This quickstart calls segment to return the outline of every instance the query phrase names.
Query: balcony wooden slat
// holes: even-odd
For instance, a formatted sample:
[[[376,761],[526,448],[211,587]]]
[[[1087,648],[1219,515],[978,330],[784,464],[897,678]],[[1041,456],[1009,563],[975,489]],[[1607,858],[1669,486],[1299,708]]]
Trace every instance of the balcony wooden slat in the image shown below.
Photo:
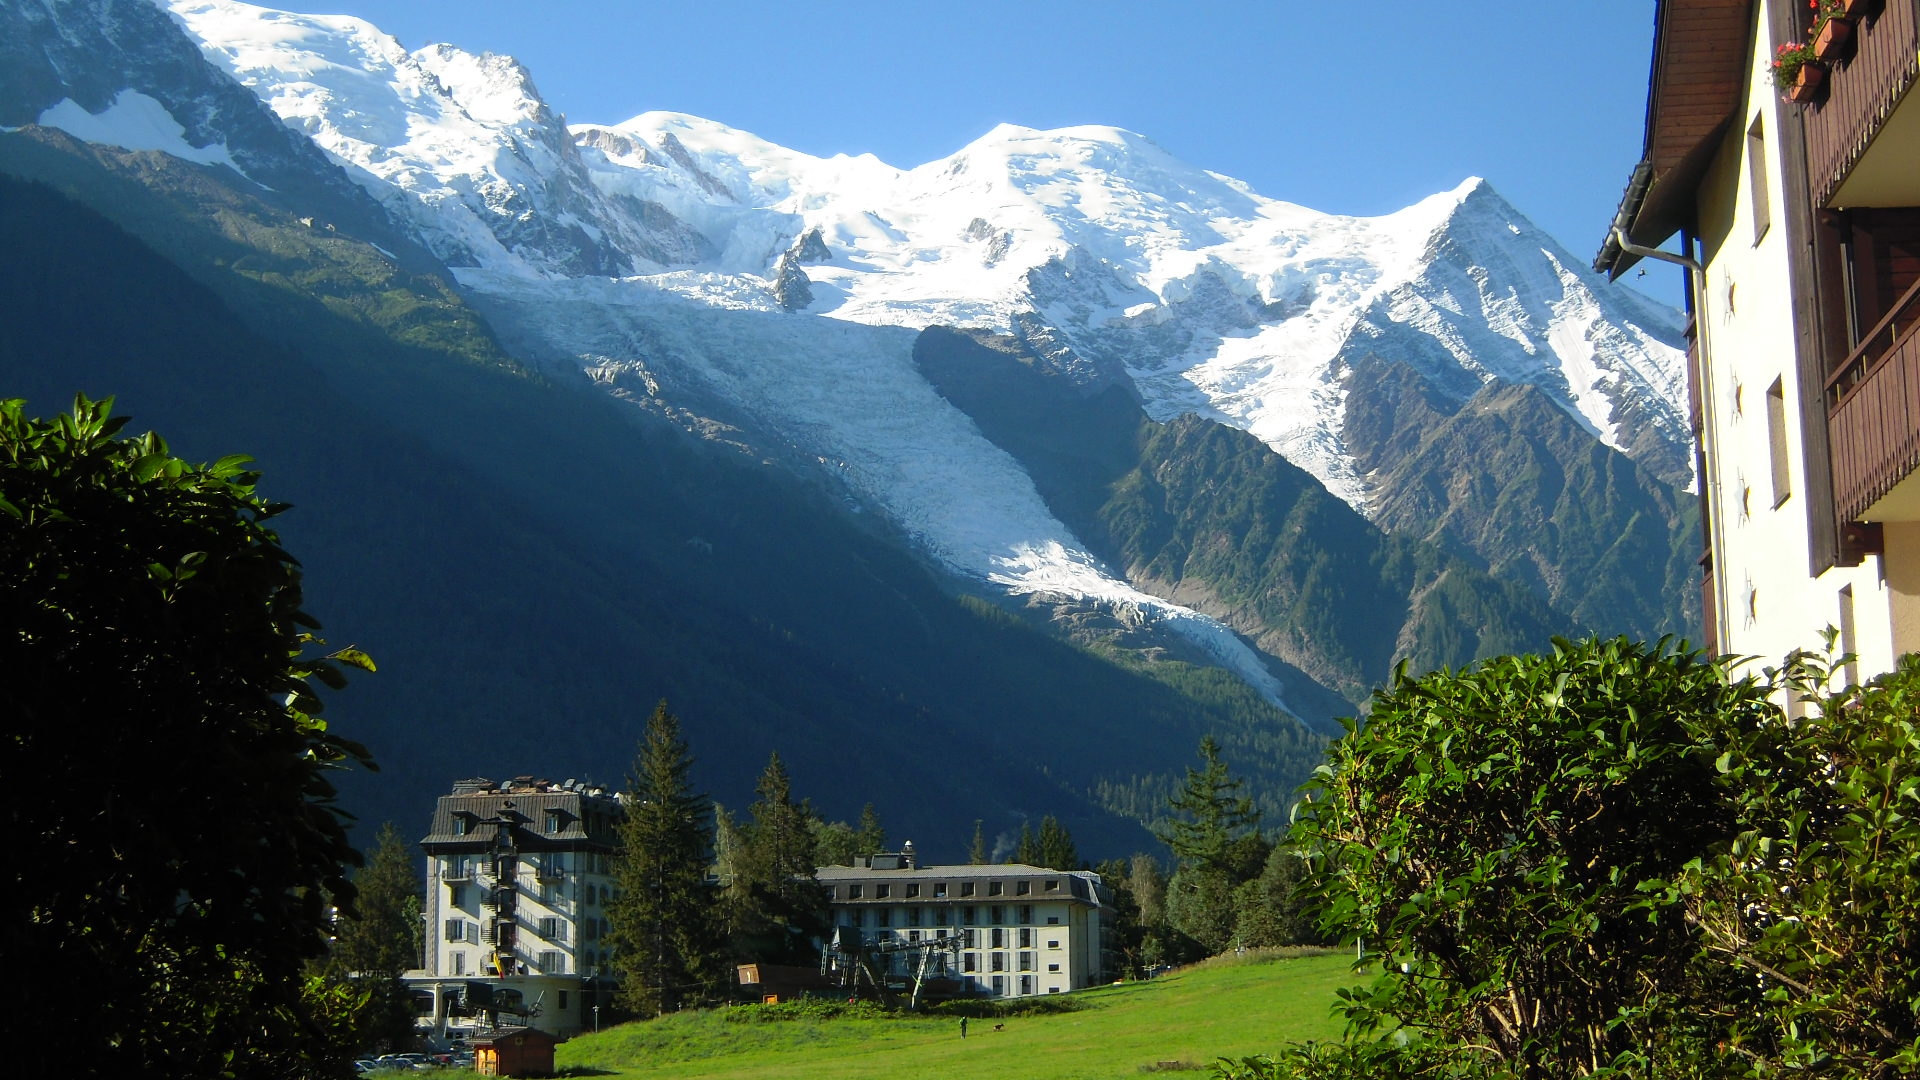
[[[1855,52],[1852,58],[1835,66],[1827,78],[1828,96],[1823,103],[1806,107],[1806,124],[1809,176],[1816,205],[1829,205],[1846,177],[1920,70],[1920,0],[1887,0],[1880,14],[1855,26]]]
[[[1842,520],[1859,520],[1869,507],[1920,466],[1920,334],[1909,330],[1871,371],[1841,399],[1829,417],[1835,504]]]

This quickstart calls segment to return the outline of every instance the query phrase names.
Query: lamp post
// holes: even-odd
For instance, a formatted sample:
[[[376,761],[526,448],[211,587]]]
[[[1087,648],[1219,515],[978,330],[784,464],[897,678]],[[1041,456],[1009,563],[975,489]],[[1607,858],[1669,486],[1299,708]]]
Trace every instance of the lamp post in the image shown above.
[[[600,1032],[600,1011],[601,1007],[596,1003],[592,1008],[594,1016],[594,1030],[596,1034]]]

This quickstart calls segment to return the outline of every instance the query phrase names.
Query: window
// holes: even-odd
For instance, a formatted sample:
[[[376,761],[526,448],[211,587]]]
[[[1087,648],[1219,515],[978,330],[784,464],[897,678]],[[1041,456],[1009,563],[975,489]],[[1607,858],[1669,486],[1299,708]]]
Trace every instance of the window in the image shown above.
[[[465,940],[464,928],[465,922],[461,919],[450,919],[445,922],[445,940],[458,942]]]
[[[978,969],[978,953],[966,952],[962,956],[962,971],[966,973],[976,972]]]
[[[541,917],[538,922],[538,932],[539,936],[549,941],[558,942],[565,940],[566,928],[566,921],[553,917]]]
[[[971,882],[963,882],[960,886],[960,891],[959,895],[962,897],[970,897],[975,895],[975,885]]]
[[[1033,920],[1033,909],[1031,905],[1021,905],[1017,907],[1016,916],[1016,921],[1021,924],[1030,924]]]
[[[993,896],[999,896],[1004,894],[1004,883],[999,881],[993,881],[988,883],[988,895]]]
[[[1058,891],[1059,887],[1059,883],[1057,879],[1050,879],[1045,881],[1044,887],[1048,892]]]
[[[1027,972],[1034,971],[1036,962],[1035,955],[1031,952],[1020,952],[1018,955],[1018,962],[1019,970]]]
[[[1059,939],[1049,939],[1046,943],[1046,947],[1051,950],[1056,950],[1060,948]]]
[[[937,899],[943,899],[947,897],[948,893],[948,885],[944,882],[938,882],[933,884],[933,897]]]
[[[1766,144],[1762,117],[1756,116],[1747,133],[1747,154],[1754,243],[1758,244],[1767,232],[1770,218],[1770,203],[1767,180]]]
[[[1003,948],[1006,944],[1006,931],[998,927],[993,927],[990,932],[991,947],[996,948]]]
[[[1005,910],[1003,906],[996,905],[991,907],[989,923],[1000,924],[1005,922],[1004,914]]]
[[[862,899],[864,890],[862,884],[851,884],[847,886],[847,897],[850,899]]]
[[[564,1012],[568,1006],[568,991],[563,989],[557,992],[557,1001],[558,1009]]]
[[[464,885],[450,885],[449,890],[449,906],[455,908],[462,908],[466,907],[465,899],[466,895]]]
[[[1006,954],[1003,952],[994,952],[990,954],[990,970],[997,972],[1003,972],[1007,970],[1006,961]]]
[[[1022,975],[1019,980],[1019,993],[1022,995],[1031,995],[1034,991],[1034,977],[1030,975]]]
[[[972,949],[978,947],[978,935],[977,930],[971,929],[965,929],[963,933],[964,948]]]
[[[996,975],[991,978],[992,992],[995,996],[1004,996],[1006,992],[1006,981],[1005,977]]]
[[[1049,963],[1047,970],[1051,973],[1058,973],[1060,970],[1060,965],[1057,963]]]
[[[557,810],[549,810],[545,812],[544,831],[549,834],[556,834],[563,830],[563,820],[561,812]]]
[[[910,930],[907,935],[908,941],[914,943],[921,941],[921,931],[917,930]]]
[[[1786,501],[1791,493],[1788,457],[1789,453],[1783,382],[1777,377],[1767,390],[1767,413],[1770,457],[1773,489],[1773,504],[1776,508]]]
[[[1034,939],[1033,930],[1026,928],[1022,928],[1017,931],[1018,942],[1019,948],[1032,948]]]
[[[451,975],[462,975],[466,973],[466,954],[462,951],[456,951],[451,954]]]
[[[938,907],[933,910],[933,919],[934,925],[943,927],[949,924],[950,913],[948,908],[943,907]]]
[[[1022,880],[1015,883],[1015,891],[1017,895],[1029,895],[1031,891],[1031,882]]]
[[[1049,916],[1046,920],[1047,925],[1058,925],[1060,921],[1059,916]]]
[[[557,974],[564,973],[564,962],[563,953],[556,950],[546,950],[539,953],[538,965],[542,974]]]
[[[1061,992],[1060,988],[1057,986],[1050,986],[1047,992],[1050,994],[1057,994]]]
[[[920,885],[917,883],[910,883],[905,886],[905,896],[908,898],[917,898],[920,894]]]
[[[890,898],[891,892],[890,884],[882,883],[875,886],[874,896],[878,899]]]
[[[917,927],[921,925],[922,917],[922,909],[918,907],[910,907],[905,909],[906,921],[906,925],[913,927]]]
[[[453,817],[453,832],[457,835],[467,835],[472,831],[473,819],[471,815],[466,813],[456,813]]]
[[[961,920],[963,925],[973,926],[977,921],[977,910],[975,906],[968,905],[961,908]]]
[[[885,928],[891,925],[891,908],[880,907],[874,910],[876,927]]]

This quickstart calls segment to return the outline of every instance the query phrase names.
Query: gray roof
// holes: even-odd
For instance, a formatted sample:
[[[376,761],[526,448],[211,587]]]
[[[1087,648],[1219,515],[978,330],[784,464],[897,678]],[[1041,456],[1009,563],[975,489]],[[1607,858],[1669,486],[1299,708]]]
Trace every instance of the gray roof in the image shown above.
[[[1009,891],[993,901],[1030,902],[1048,900],[1075,899],[1094,904],[1105,904],[1105,887],[1099,875],[1090,871],[1064,871],[1023,864],[961,864],[908,869],[876,869],[836,865],[817,867],[815,876],[818,881],[829,886],[846,883],[1005,882],[1058,882],[1057,889],[1049,891],[1039,887],[1024,896]],[[963,898],[953,889],[948,896],[937,898],[927,894],[912,898],[894,895],[884,899],[867,897],[854,901],[836,899],[834,903],[942,903],[981,902],[990,898],[983,894]]]
[[[623,812],[616,798],[579,791],[517,787],[512,789],[445,795],[438,799],[428,834],[419,843],[429,851],[491,848],[498,821],[504,817],[515,822],[514,846],[529,850],[589,847],[611,851],[616,842],[615,830]],[[558,812],[558,829],[550,833],[546,828],[549,811]],[[469,829],[462,833],[458,824],[464,817]]]

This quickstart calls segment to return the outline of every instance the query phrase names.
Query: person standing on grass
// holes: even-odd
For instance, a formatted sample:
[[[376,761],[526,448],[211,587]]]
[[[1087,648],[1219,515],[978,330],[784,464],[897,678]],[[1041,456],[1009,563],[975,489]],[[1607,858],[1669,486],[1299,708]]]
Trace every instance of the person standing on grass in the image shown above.
[[[959,1024],[960,1030],[960,1037],[964,1040],[967,1036],[968,1020],[966,1017],[962,1017]]]

